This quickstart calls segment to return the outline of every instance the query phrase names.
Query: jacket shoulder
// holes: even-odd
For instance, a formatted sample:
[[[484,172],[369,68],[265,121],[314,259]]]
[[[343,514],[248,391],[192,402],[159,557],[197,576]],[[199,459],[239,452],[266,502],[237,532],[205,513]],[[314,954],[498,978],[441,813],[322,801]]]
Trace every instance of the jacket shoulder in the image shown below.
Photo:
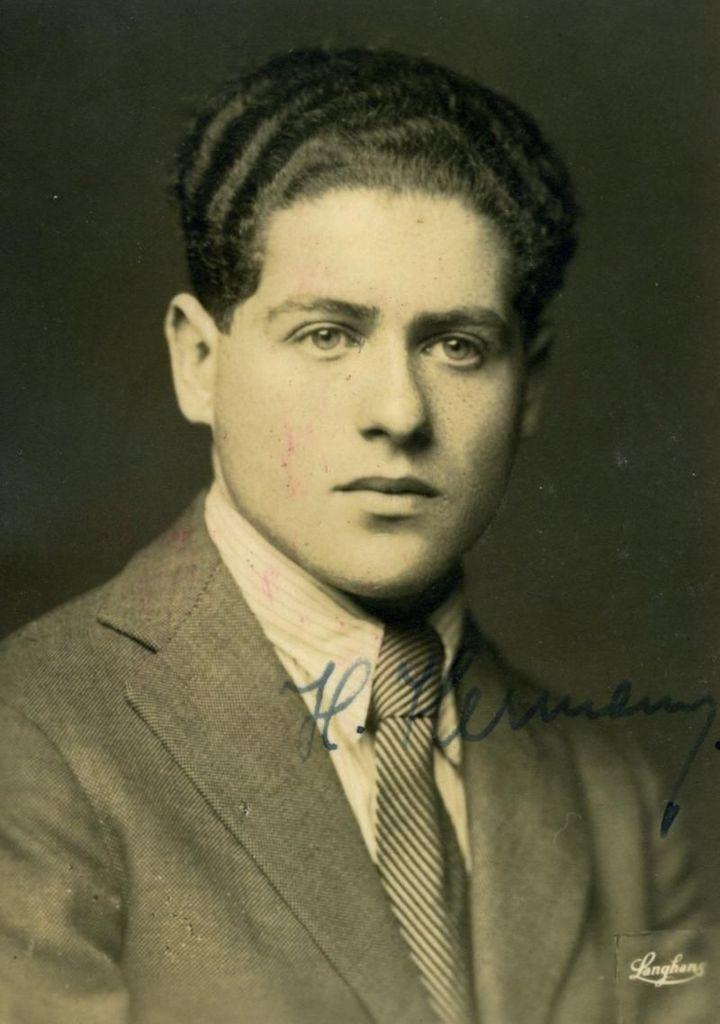
[[[94,700],[105,687],[114,660],[142,651],[157,650],[166,636],[171,635],[218,558],[204,526],[201,494],[162,535],[135,554],[117,575],[101,585],[65,603],[19,629],[0,643],[0,699],[32,715],[32,710],[53,704],[59,710],[69,700]],[[112,631],[128,636],[137,643],[120,645],[107,642]]]

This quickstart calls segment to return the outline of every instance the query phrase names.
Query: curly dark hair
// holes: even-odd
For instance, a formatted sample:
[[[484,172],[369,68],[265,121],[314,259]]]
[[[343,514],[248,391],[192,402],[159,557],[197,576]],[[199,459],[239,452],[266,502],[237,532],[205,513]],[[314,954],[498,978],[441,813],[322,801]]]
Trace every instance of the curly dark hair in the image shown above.
[[[510,101],[470,79],[423,59],[366,49],[316,50],[294,52],[274,58],[254,72],[229,82],[197,119],[177,152],[175,190],[180,207],[192,288],[222,329],[228,328],[234,308],[257,290],[262,268],[262,228],[270,213],[304,196],[318,195],[334,187],[371,187],[457,196],[498,225],[516,257],[514,303],[530,338],[537,330],[543,308],[561,285],[565,269],[574,250],[577,210],[567,170],[532,120]]]

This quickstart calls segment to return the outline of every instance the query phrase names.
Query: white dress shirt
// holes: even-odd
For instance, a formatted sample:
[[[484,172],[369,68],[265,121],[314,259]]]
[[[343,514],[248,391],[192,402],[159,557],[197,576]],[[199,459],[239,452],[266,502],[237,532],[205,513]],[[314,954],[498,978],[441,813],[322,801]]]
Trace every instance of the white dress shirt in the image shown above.
[[[371,680],[383,637],[383,623],[367,614],[347,596],[320,582],[267,541],[235,508],[221,479],[216,478],[205,500],[205,520],[209,535],[293,683],[302,688],[321,678],[331,660],[336,667],[325,690],[323,707],[330,705],[336,682],[357,659],[367,660]],[[336,747],[328,750],[371,857],[376,861],[375,822],[375,769],[373,736],[365,730],[370,701],[370,685],[364,685],[345,709],[333,714],[328,726],[328,738]],[[435,781],[455,831],[466,866],[470,870],[466,801],[460,766],[462,747],[458,738],[434,754]],[[446,671],[456,654],[462,637],[465,606],[463,591],[458,587],[427,619],[442,639]],[[457,724],[457,711],[453,693],[447,694],[439,704],[439,735],[450,736]],[[318,688],[301,694],[312,715],[317,715]],[[356,690],[363,678],[363,673],[351,676],[343,696]],[[323,722],[315,716],[318,729],[323,729]]]

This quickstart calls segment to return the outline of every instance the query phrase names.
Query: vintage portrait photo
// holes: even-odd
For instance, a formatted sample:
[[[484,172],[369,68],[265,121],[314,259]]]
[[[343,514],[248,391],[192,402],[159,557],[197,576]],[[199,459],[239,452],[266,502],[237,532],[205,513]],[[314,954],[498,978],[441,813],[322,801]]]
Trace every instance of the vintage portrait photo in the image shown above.
[[[712,4],[595,0],[388,0],[201,0],[2,0],[5,40],[3,526],[0,658],[0,1024],[712,1024],[720,1019],[719,475],[717,196],[720,19]]]

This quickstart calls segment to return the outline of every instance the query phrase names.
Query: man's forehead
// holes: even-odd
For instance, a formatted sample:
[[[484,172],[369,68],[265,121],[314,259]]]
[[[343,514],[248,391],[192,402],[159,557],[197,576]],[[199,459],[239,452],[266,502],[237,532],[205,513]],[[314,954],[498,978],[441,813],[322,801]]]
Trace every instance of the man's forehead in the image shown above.
[[[317,298],[367,307],[368,312],[399,306],[441,314],[448,310],[476,306],[498,309],[504,306],[511,265],[507,246],[494,223],[468,209],[460,200],[421,193],[400,194],[369,190],[337,190],[311,200],[303,200],[270,216],[264,235],[263,270],[255,304],[263,307],[264,316],[317,303]]]

